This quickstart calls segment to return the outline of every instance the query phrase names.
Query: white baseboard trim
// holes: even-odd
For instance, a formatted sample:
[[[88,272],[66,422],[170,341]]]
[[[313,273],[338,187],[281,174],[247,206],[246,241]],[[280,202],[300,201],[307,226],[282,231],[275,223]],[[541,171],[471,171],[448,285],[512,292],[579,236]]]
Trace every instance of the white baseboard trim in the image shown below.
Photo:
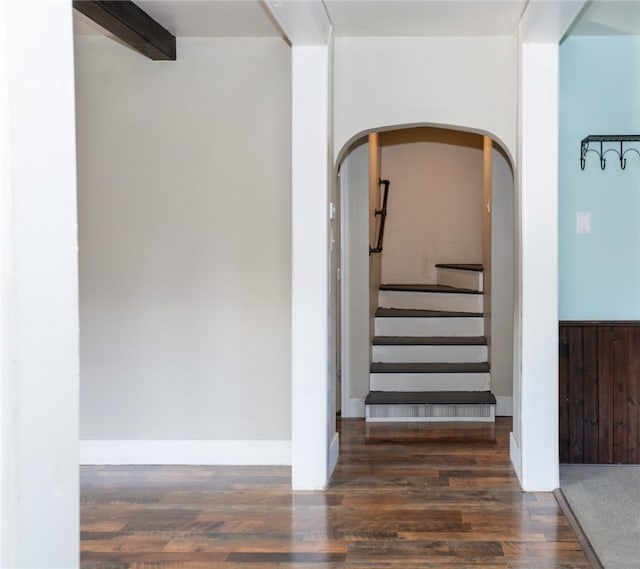
[[[331,480],[330,479],[337,464],[339,456],[339,434],[335,433],[329,449],[329,454],[328,475],[327,480]]]
[[[343,412],[342,416],[345,418],[365,418],[365,409],[364,398],[348,398],[347,402],[347,406],[346,413]]]
[[[287,440],[80,440],[80,465],[249,465],[291,465],[291,442]]]
[[[496,396],[496,416],[513,416],[513,398],[510,396]]]
[[[511,431],[509,440],[510,446],[510,458],[515,471],[521,486],[523,485],[522,476],[522,461],[521,450],[518,443],[515,438],[513,432]]]

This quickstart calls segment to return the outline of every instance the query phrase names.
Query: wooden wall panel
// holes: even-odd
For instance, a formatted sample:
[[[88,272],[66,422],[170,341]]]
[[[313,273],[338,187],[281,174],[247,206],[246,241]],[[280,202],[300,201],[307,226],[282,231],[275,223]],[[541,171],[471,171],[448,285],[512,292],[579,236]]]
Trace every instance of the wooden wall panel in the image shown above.
[[[559,414],[559,439],[560,461],[564,463],[611,464],[640,464],[640,322],[561,322],[559,334],[560,344],[559,373],[560,377],[559,392],[560,405]]]
[[[628,449],[629,463],[640,464],[640,358],[630,356],[629,375],[628,408],[628,416],[629,420],[628,429],[628,441],[629,445]],[[640,353],[640,328],[634,328],[631,333],[630,342],[630,354],[636,354]]]

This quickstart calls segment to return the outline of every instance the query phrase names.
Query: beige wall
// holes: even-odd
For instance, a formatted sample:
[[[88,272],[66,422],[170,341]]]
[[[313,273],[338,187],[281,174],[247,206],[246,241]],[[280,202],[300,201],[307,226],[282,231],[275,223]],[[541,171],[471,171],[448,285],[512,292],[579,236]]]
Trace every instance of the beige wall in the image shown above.
[[[384,249],[382,257],[382,281],[386,283],[436,283],[435,263],[460,262],[482,263],[482,213],[483,170],[482,137],[474,134],[431,128],[415,128],[382,133],[382,176],[391,181]]]
[[[290,48],[280,39],[179,39],[177,62],[153,62],[106,38],[76,37],[79,207],[81,343],[81,439],[290,439],[291,414],[290,345],[291,215],[290,191],[291,73]]]

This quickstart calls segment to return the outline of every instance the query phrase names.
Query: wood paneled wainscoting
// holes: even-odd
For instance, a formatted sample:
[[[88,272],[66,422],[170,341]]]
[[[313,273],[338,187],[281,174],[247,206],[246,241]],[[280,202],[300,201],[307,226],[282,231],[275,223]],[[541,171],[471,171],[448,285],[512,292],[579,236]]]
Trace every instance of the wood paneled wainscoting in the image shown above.
[[[640,464],[640,321],[593,322],[561,321],[559,332],[559,376],[560,422],[559,429],[560,463],[609,464]]]

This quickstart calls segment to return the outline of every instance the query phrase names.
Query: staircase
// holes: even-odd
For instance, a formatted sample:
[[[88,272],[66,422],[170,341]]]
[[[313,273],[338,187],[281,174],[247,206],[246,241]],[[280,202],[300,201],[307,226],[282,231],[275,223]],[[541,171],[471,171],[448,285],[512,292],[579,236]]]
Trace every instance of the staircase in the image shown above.
[[[387,284],[380,287],[375,323],[375,336],[372,343],[372,362],[370,372],[370,392],[365,401],[366,421],[467,421],[494,422],[496,400],[490,389],[490,373],[487,344],[484,333],[482,265],[472,264],[438,264],[437,269],[437,285],[407,285]]]

